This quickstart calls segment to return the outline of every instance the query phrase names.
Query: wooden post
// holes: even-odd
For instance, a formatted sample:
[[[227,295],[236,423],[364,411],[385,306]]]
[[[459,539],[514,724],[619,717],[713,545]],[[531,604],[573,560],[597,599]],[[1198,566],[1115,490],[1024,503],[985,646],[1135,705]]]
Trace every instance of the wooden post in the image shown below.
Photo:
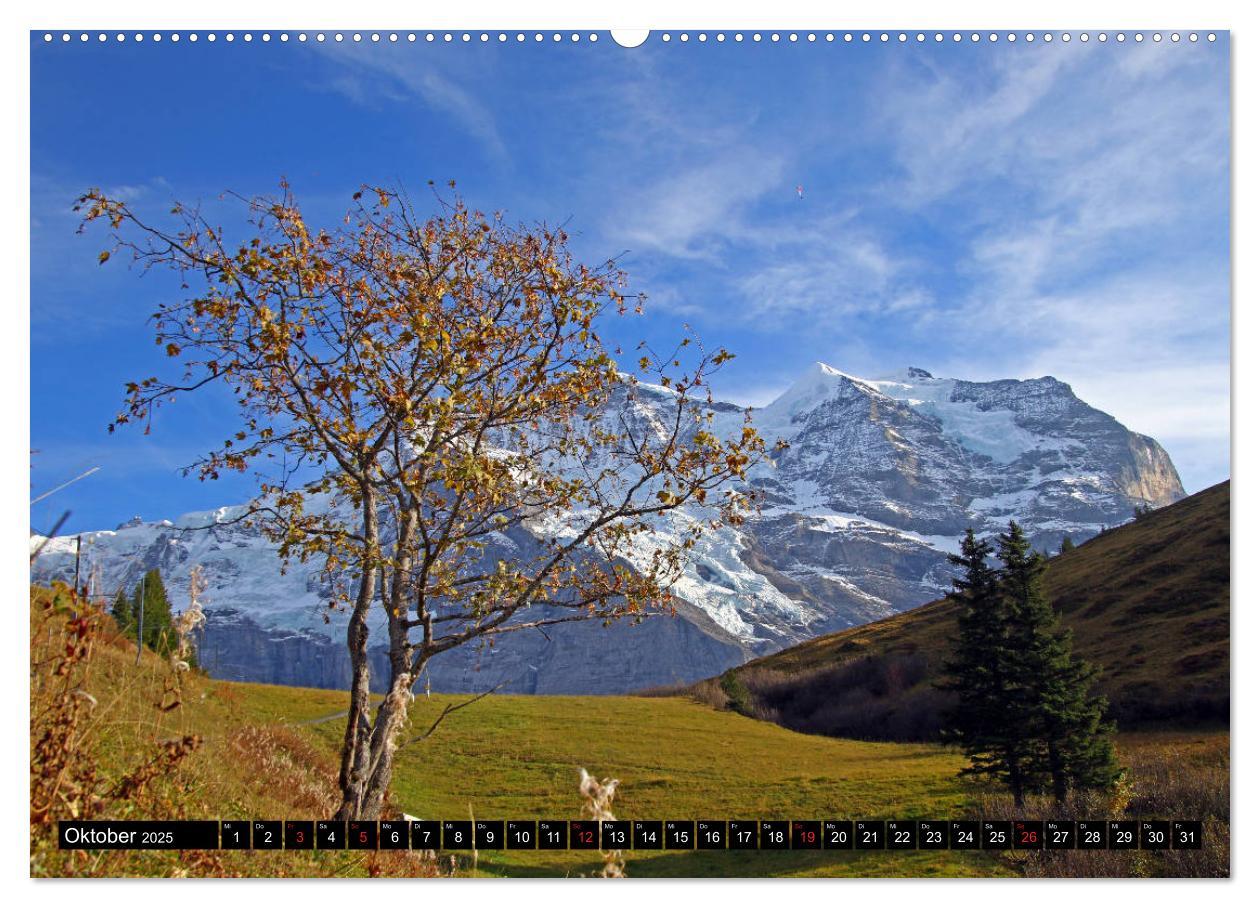
[[[74,591],[76,596],[79,596],[80,569],[81,534],[76,537],[76,552],[74,578]]]
[[[142,576],[139,587],[139,599],[137,605],[137,646],[136,665],[139,666],[143,647],[144,620],[145,602],[145,584],[146,574],[142,574]]]

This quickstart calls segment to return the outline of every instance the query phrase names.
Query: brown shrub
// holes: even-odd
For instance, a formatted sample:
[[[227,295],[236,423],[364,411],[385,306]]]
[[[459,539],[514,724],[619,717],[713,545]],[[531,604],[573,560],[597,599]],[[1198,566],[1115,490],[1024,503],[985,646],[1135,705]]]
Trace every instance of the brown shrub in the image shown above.
[[[1009,859],[1028,877],[1228,877],[1230,873],[1230,798],[1228,738],[1220,735],[1205,739],[1191,737],[1126,739],[1121,742],[1120,757],[1127,770],[1122,784],[1110,792],[1072,792],[1066,805],[1061,808],[1048,798],[1031,798],[1025,808],[1016,812],[1008,795],[986,794],[976,797],[974,816],[992,819],[1161,819],[1202,820],[1205,825],[1202,850],[1134,851],[1049,851],[1012,854]]]
[[[114,776],[103,770],[99,758],[101,731],[110,718],[111,705],[103,705],[87,690],[100,645],[114,646],[101,640],[113,624],[100,608],[62,584],[39,597],[31,616],[31,728],[30,783],[31,875],[120,875],[131,859],[127,852],[58,850],[56,823],[58,819],[86,820],[131,814],[135,811],[178,819],[186,818],[179,798],[182,763],[203,743],[198,735],[187,735],[151,742],[138,762]],[[214,852],[180,853],[177,866],[185,874],[189,868],[212,873],[222,868]],[[175,692],[178,706],[179,677],[165,679],[164,694]],[[153,706],[162,713],[171,711],[161,700]]]

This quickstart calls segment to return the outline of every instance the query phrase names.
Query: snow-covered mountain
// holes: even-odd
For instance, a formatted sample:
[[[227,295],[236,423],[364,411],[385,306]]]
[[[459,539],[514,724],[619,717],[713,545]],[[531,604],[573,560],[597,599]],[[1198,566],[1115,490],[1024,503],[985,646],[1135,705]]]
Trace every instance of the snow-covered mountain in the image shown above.
[[[685,601],[677,616],[610,628],[577,624],[507,636],[492,649],[465,648],[444,654],[430,668],[433,689],[478,689],[505,682],[504,689],[539,692],[617,692],[709,676],[739,662],[833,630],[862,623],[929,601],[949,585],[946,556],[967,526],[993,533],[1015,518],[1043,548],[1056,548],[1065,535],[1080,540],[1130,517],[1136,505],[1163,506],[1185,495],[1175,469],[1162,447],[1078,399],[1067,384],[1050,378],[978,382],[936,378],[916,367],[879,379],[856,378],[818,362],[771,404],[754,412],[755,424],[769,442],[781,437],[791,445],[749,477],[766,494],[762,513],[739,528],[706,533],[676,593]],[[154,523],[133,519],[114,530],[82,534],[82,562],[106,594],[136,583],[144,569],[161,568],[177,608],[186,599],[190,566],[201,565],[210,585],[204,597],[209,619],[202,645],[202,664],[220,677],[336,687],[348,676],[339,618],[321,607],[328,598],[315,574],[295,566],[283,575],[273,547],[255,531],[234,521],[241,509],[224,508]],[[33,568],[37,581],[73,573],[75,537],[51,539]],[[642,385],[626,406],[649,423],[669,404],[669,392]],[[717,404],[715,425],[734,429],[743,418],[740,407]],[[502,540],[503,558],[526,540]]]

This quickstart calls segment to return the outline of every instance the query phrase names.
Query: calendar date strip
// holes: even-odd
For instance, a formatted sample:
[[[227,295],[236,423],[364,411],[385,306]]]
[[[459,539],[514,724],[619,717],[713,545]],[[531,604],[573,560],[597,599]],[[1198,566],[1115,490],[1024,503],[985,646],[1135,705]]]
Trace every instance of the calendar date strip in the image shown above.
[[[427,851],[530,850],[649,851],[662,850],[1061,850],[1159,850],[1202,849],[1203,822],[1184,820],[615,820],[446,820],[336,821],[303,820],[59,821],[59,845],[62,849],[247,850],[422,850]]]

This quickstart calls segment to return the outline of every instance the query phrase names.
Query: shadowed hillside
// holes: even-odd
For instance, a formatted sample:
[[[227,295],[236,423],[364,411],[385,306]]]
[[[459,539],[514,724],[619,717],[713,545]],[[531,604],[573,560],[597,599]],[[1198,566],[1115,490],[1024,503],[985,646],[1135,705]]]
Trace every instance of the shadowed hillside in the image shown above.
[[[1230,490],[1228,481],[1100,535],[1050,560],[1045,581],[1053,605],[1074,633],[1076,651],[1104,669],[1099,684],[1121,726],[1227,724],[1229,717]],[[753,662],[690,689],[698,698],[802,731],[849,737],[903,740],[934,739],[947,696],[933,687],[956,630],[956,605],[940,600],[890,618],[825,636]]]

